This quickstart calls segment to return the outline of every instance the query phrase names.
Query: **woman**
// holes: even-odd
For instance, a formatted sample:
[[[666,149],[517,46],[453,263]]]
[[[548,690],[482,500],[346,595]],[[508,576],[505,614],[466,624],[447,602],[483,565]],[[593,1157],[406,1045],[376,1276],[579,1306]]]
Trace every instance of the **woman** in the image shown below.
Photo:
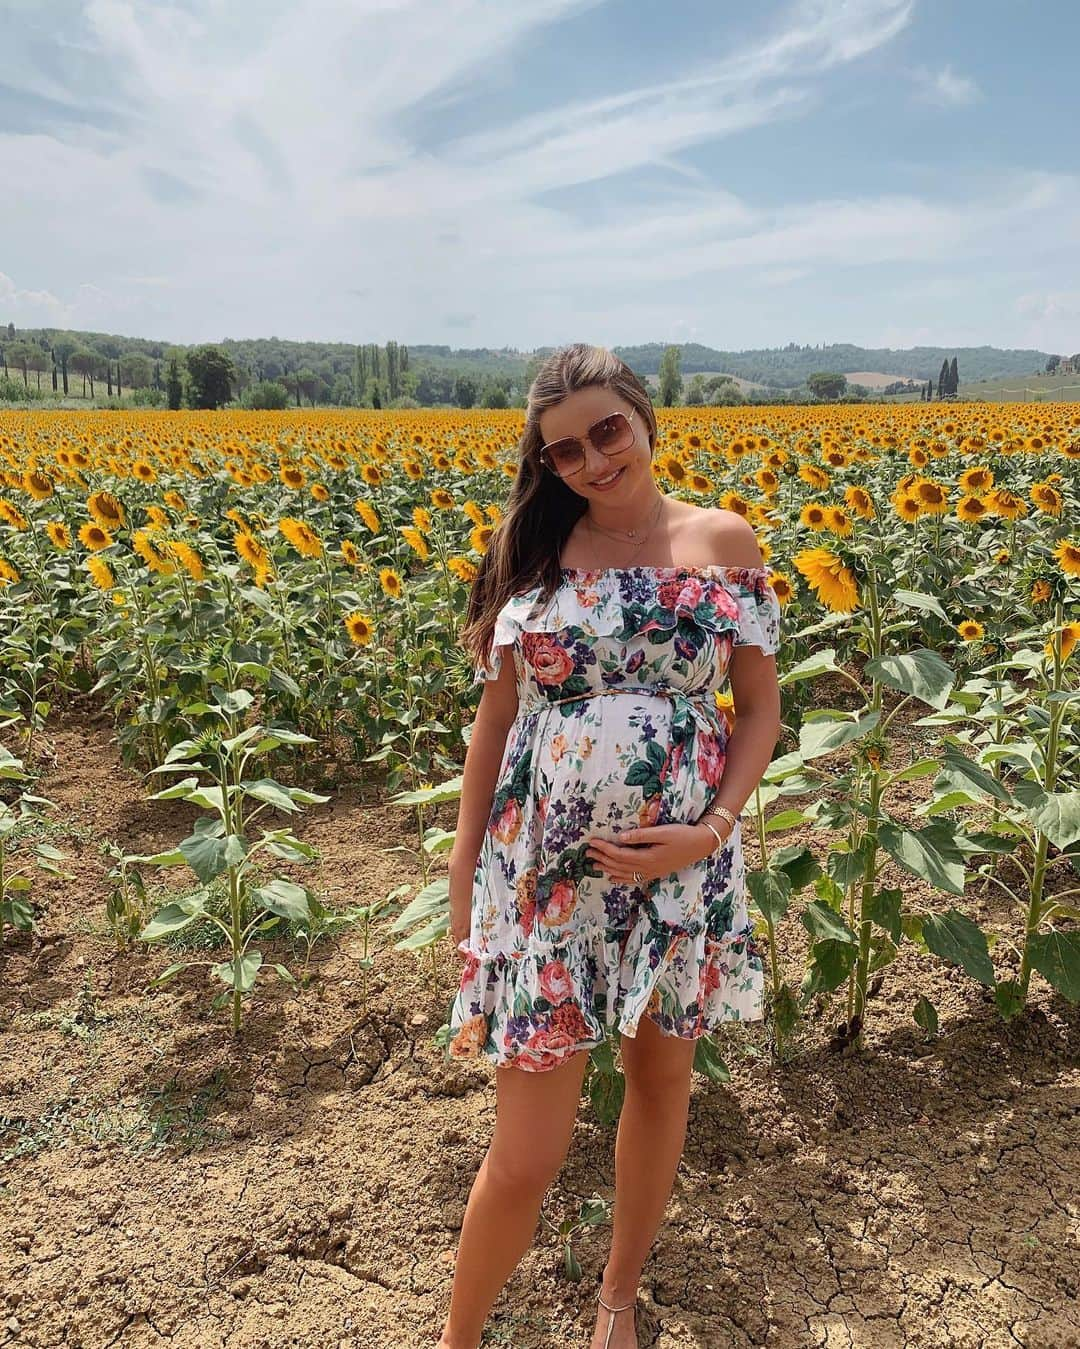
[[[752,527],[737,513],[693,506],[662,494],[652,471],[657,421],[646,390],[628,366],[608,350],[580,344],[553,353],[533,380],[509,507],[475,580],[462,639],[484,686],[466,759],[456,838],[450,862],[450,936],[466,962],[451,1016],[451,1055],[486,1058],[496,1066],[496,1125],[464,1214],[449,1315],[436,1349],[476,1349],[491,1305],[532,1240],[543,1196],[567,1155],[589,1049],[617,1027],[626,1084],[615,1149],[616,1191],[611,1249],[603,1275],[593,1349],[636,1346],[633,1309],[639,1277],[663,1214],[684,1145],[695,1039],[726,1020],[761,1018],[764,977],[747,912],[738,816],[769,763],[781,725],[776,667],[780,611]],[[738,716],[732,732],[713,695],[728,675]]]

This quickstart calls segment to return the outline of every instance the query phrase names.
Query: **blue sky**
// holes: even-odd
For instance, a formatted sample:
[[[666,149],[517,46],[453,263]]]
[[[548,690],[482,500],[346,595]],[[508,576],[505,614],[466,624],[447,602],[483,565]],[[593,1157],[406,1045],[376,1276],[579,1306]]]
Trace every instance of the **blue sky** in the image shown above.
[[[1075,68],[1080,19],[1074,0],[791,0],[739,6],[704,0],[394,0],[141,0],[0,0],[0,174],[6,190],[0,233],[0,322],[103,330],[190,342],[255,336],[527,348],[576,340],[615,344],[696,341],[727,349],[843,341],[870,346],[983,345],[1080,352],[1080,98]]]

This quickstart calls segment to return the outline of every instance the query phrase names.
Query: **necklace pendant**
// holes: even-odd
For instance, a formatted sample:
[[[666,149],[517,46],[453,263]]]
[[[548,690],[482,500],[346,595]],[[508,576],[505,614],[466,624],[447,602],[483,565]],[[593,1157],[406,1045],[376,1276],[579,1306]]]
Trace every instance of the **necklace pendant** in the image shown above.
[[[632,538],[636,537],[638,531],[635,529],[628,529],[626,532],[629,537]]]

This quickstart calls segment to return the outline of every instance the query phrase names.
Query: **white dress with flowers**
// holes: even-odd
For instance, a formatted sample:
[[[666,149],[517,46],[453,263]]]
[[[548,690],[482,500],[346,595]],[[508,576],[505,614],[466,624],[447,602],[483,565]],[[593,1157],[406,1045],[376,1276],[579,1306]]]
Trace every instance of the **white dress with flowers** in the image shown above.
[[[458,945],[466,960],[450,1017],[450,1053],[538,1071],[552,1068],[577,1051],[602,1043],[609,1028],[633,1037],[643,1014],[667,1034],[694,1039],[725,1021],[761,1018],[764,980],[762,954],[751,935],[739,825],[716,852],[700,862],[643,884],[613,882],[585,853],[590,835],[613,838],[623,828],[697,820],[719,790],[730,726],[717,701],[736,645],[754,644],[770,655],[779,646],[780,608],[765,568],[714,566],[563,569],[560,585],[546,608],[538,608],[539,586],[508,600],[498,615],[489,662],[477,670],[474,682],[497,677],[505,648],[515,660],[519,706],[507,740],[475,873],[469,937]]]

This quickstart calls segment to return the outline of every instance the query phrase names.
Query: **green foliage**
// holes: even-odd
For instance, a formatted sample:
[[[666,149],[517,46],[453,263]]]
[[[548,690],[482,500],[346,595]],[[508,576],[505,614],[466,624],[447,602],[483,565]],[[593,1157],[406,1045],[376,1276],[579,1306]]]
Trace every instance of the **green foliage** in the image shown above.
[[[284,410],[289,404],[289,393],[285,386],[278,381],[261,381],[246,392],[242,401],[245,407],[254,410]]]
[[[198,409],[215,409],[230,401],[232,386],[237,377],[235,366],[231,356],[220,347],[206,345],[186,351],[185,359],[189,380],[189,400],[192,407]]]
[[[165,905],[138,934],[146,942],[160,941],[202,919],[216,924],[229,948],[228,960],[181,960],[168,966],[150,985],[161,986],[192,965],[203,965],[226,987],[211,1003],[216,1008],[231,999],[233,1034],[240,1032],[242,999],[251,992],[264,966],[263,952],[254,945],[258,934],[272,930],[279,918],[298,924],[313,923],[308,889],[282,877],[257,885],[256,864],[264,854],[289,862],[310,862],[315,852],[285,828],[265,830],[256,842],[250,840],[256,818],[270,808],[292,814],[306,804],[325,802],[329,797],[278,783],[272,779],[246,777],[249,762],[284,744],[312,744],[312,738],[281,728],[255,724],[241,729],[242,719],[254,700],[246,689],[213,686],[209,701],[194,701],[177,712],[194,733],[173,747],[154,773],[197,772],[210,776],[209,784],[192,775],[153,795],[150,800],[181,800],[208,813],[195,821],[193,832],[173,849],[153,855],[127,855],[123,865],[188,866],[200,883],[198,888]],[[220,879],[227,889],[229,911],[222,918],[209,906],[210,890]],[[294,976],[280,963],[269,966],[284,983],[295,984]]]
[[[70,874],[59,871],[58,864],[66,855],[33,835],[44,818],[38,807],[56,807],[52,801],[32,794],[26,787],[17,785],[30,781],[23,762],[0,744],[0,783],[12,783],[14,788],[4,793],[12,800],[0,800],[0,950],[8,927],[24,932],[37,930],[29,900],[32,869],[71,880]]]

